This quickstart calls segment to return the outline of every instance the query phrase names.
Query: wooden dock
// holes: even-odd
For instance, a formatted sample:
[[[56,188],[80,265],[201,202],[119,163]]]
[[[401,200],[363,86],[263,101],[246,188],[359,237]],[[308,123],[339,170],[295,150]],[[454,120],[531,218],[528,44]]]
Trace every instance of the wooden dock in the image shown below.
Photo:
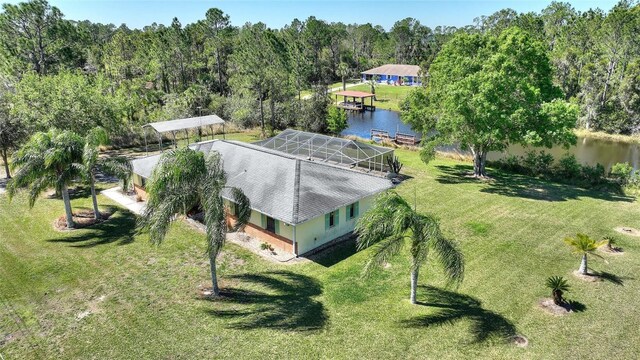
[[[371,129],[370,134],[371,139],[378,138],[378,139],[394,141],[398,144],[403,145],[409,145],[414,146],[419,143],[419,139],[417,139],[415,135],[400,133],[396,133],[395,137],[390,136],[388,131],[384,130],[376,129]]]

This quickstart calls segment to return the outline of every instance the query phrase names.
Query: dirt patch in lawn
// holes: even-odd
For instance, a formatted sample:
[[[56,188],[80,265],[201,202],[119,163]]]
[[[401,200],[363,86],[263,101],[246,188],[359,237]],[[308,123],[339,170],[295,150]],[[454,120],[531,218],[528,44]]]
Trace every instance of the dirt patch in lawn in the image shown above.
[[[81,211],[73,212],[73,220],[76,226],[72,229],[67,228],[66,218],[65,214],[56,219],[54,223],[54,229],[61,231],[70,231],[83,228],[89,227],[96,224],[103,222],[109,219],[114,213],[110,211],[105,211],[100,213],[100,219],[96,220],[94,216],[94,212],[90,210],[85,210]]]
[[[538,304],[541,309],[547,313],[556,316],[562,316],[570,314],[572,312],[570,307],[568,305],[562,306],[558,305],[554,303],[553,299],[549,298],[544,298]]]
[[[525,337],[521,335],[516,335],[512,337],[512,340],[515,345],[519,347],[523,347],[523,348],[528,346],[528,339]]]
[[[227,251],[222,251],[219,255],[219,260],[222,264],[223,263],[231,268],[236,268],[245,265],[246,261],[243,259]]]
[[[614,230],[620,233],[631,236],[640,237],[640,230],[630,227],[623,226],[619,227],[616,227]]]
[[[100,303],[102,303],[106,298],[105,294],[100,296],[97,296],[90,299],[87,305],[87,309],[76,314],[76,320],[81,320],[90,315],[93,314],[101,313],[102,312],[102,308],[100,307]]]

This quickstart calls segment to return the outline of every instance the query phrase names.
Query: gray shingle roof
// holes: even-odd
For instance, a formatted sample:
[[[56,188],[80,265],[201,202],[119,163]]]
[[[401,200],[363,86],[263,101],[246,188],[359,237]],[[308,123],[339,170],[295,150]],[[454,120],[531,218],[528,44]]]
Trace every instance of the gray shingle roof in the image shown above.
[[[336,166],[300,159],[284,153],[254,145],[232,141],[216,140],[191,145],[191,147],[207,153],[214,150],[221,154],[227,176],[227,185],[240,188],[249,197],[253,209],[272,217],[290,224],[301,223],[385,190],[391,188],[392,184],[388,179]],[[134,172],[144,177],[149,177],[161,155],[137,159],[132,161]],[[230,194],[222,194],[225,198],[230,199]]]

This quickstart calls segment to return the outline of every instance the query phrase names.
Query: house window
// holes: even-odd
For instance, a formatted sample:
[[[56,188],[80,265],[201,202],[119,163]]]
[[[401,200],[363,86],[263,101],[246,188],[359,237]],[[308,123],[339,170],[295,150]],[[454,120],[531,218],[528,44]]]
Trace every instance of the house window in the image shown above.
[[[325,229],[327,230],[331,228],[337,227],[339,224],[339,210],[335,210],[335,211],[325,214]]]
[[[270,217],[266,217],[266,230],[272,232],[272,233],[276,233],[276,220]]]
[[[350,220],[356,218],[358,215],[358,203],[356,202],[346,207],[346,214],[347,220]]]
[[[140,178],[141,180],[141,187],[144,188],[145,188],[146,184],[146,178],[145,178],[141,176]]]

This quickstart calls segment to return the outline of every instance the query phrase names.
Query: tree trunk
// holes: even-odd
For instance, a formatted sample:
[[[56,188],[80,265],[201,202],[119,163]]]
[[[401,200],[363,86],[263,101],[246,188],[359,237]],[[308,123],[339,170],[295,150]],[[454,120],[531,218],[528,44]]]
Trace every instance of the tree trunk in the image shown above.
[[[579,269],[579,273],[586,275],[588,274],[587,261],[587,255],[586,253],[582,255],[582,257],[581,264]]]
[[[265,134],[265,127],[264,116],[263,101],[262,94],[262,90],[260,87],[259,95],[258,93],[259,99],[260,114],[261,126],[262,135],[264,138]]]
[[[479,150],[472,148],[471,150],[473,155],[474,167],[474,177],[486,177],[486,160],[487,152],[481,149]]]
[[[94,219],[98,221],[101,217],[101,215],[99,211],[96,193],[95,186],[95,180],[93,174],[92,174],[90,178],[90,183],[91,193],[94,211]]]
[[[7,179],[11,179],[10,169],[9,167],[7,150],[6,149],[2,149],[0,152],[1,154],[5,169],[6,180]]]
[[[216,60],[217,70],[219,85],[220,95],[224,95],[224,92],[222,82],[222,74],[220,60],[220,51],[218,47],[216,47]]]
[[[218,286],[216,267],[216,256],[210,253],[209,257],[210,261],[210,265],[212,282],[212,295],[215,296],[219,296],[220,294],[220,290]]]
[[[607,95],[610,79],[616,65],[616,61],[610,61],[609,66],[608,64],[607,76],[605,81],[604,88],[601,100],[601,104],[599,105],[603,106],[606,102]]]
[[[275,125],[275,101],[273,96],[272,95],[270,100],[271,118],[271,133],[272,135],[274,131],[276,126]]]
[[[343,91],[346,91],[346,80],[344,76],[342,78]]]
[[[416,304],[417,302],[416,298],[417,294],[417,287],[419,271],[419,267],[418,266],[414,266],[413,270],[411,272],[411,289],[410,298],[411,304]]]
[[[61,189],[63,201],[64,203],[66,216],[67,228],[71,229],[75,227],[75,225],[73,221],[73,216],[72,211],[69,194],[67,185],[65,184]]]
[[[563,292],[560,290],[553,290],[553,300],[556,305],[561,305],[564,303],[562,295],[563,295]]]

